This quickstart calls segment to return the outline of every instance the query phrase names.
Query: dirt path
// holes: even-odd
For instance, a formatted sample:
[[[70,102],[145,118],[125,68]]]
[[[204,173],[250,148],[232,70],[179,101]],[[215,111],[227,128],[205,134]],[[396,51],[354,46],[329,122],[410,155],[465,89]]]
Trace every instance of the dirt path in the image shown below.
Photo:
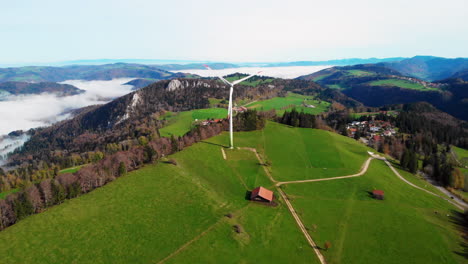
[[[390,168],[394,173],[396,175],[403,181],[409,185],[413,187],[421,190],[434,196],[438,197],[447,201],[458,208],[462,210],[466,209],[465,204],[460,204],[454,201],[449,198],[446,198],[434,193],[429,191],[414,184],[410,182],[400,175],[398,171],[394,168],[388,160],[384,159],[385,162]]]
[[[371,156],[364,163],[358,173],[351,175],[341,176],[330,178],[315,179],[305,180],[291,181],[281,182],[275,180],[266,166],[263,166],[265,172],[271,181],[274,183],[277,190],[280,195],[285,202],[294,219],[310,245],[314,250],[315,253],[322,264],[326,264],[327,263],[324,257],[320,252],[319,248],[310,235],[307,231],[299,216],[297,214],[294,208],[290,202],[287,196],[280,187],[281,185],[290,184],[304,183],[333,180],[344,179],[362,176],[366,173],[372,160],[376,159],[384,161],[387,165],[393,172],[393,173],[403,181],[413,187],[421,190],[434,196],[436,196],[447,201],[457,207],[461,209],[465,209],[463,204],[456,203],[450,199],[441,196],[431,192],[412,183],[407,180],[399,174],[399,173],[391,164],[386,158],[375,154],[372,152],[367,152]],[[245,148],[238,148],[248,150],[254,152],[260,164],[264,164],[260,156],[255,148],[251,148],[243,147]]]
[[[290,181],[282,182],[277,182],[276,185],[278,186],[286,184],[303,183],[311,182],[326,181],[333,180],[350,178],[357,177],[364,175],[366,173],[370,163],[373,158],[374,160],[374,157],[371,157],[366,160],[358,173],[356,174],[351,175],[334,177],[330,178],[313,179],[307,180]]]
[[[226,154],[223,147],[221,147],[221,150],[224,161],[225,160],[227,159]]]
[[[327,263],[324,257],[321,253],[318,246],[317,245],[313,240],[310,235],[307,231],[305,227],[289,200],[285,193],[283,192],[277,183],[277,181],[273,179],[267,167],[263,166],[265,172],[271,181],[274,183],[277,190],[280,195],[285,202],[288,208],[300,229],[304,235],[309,244],[313,249],[318,258],[321,263],[321,264],[325,264]],[[260,164],[264,163],[261,158],[256,149],[252,148],[239,148],[254,152]]]

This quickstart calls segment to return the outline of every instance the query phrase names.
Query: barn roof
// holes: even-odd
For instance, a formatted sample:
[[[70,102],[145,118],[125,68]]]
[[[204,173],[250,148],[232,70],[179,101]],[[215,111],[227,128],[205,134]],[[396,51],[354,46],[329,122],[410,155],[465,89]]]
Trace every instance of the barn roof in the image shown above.
[[[373,190],[373,194],[376,195],[382,195],[383,196],[384,195],[384,191],[382,190]]]
[[[256,188],[252,191],[252,195],[250,196],[254,197],[258,196],[262,198],[271,202],[273,199],[273,192],[261,186]]]

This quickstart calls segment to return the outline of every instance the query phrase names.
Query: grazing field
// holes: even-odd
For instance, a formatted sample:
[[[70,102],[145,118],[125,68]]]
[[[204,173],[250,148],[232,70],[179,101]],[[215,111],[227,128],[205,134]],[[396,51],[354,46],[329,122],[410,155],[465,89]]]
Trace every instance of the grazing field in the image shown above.
[[[361,112],[359,113],[355,113],[349,114],[354,118],[359,118],[363,116],[373,116],[383,113],[381,112]],[[396,110],[398,111],[386,111],[386,114],[393,116],[397,116],[400,110]]]
[[[327,111],[330,105],[328,102],[315,100],[312,96],[307,96],[291,93],[290,93],[285,97],[276,97],[271,99],[260,101],[254,102],[246,105],[248,108],[261,110],[266,111],[274,109],[276,110],[277,114],[282,115],[285,111],[289,111],[294,108],[298,111],[313,114],[317,114],[322,113]],[[303,106],[304,104],[313,105],[315,108]]]
[[[278,207],[270,207],[246,201],[247,192],[257,186],[263,186],[277,192],[252,151],[238,149],[224,149],[228,159],[223,158],[221,148],[228,143],[228,132],[194,145],[169,157],[176,161],[177,165],[161,162],[130,173],[99,189],[51,208],[41,214],[30,216],[0,233],[0,263],[247,263],[320,263],[282,200],[277,198]],[[319,246],[328,263],[404,263],[464,263],[462,243],[458,229],[455,208],[447,202],[408,185],[402,181],[381,161],[373,160],[366,174],[356,178],[286,185],[281,185],[309,233]],[[256,148],[262,157],[272,163],[267,168],[275,179],[284,181],[342,176],[358,172],[368,156],[368,148],[349,138],[321,130],[290,127],[268,121],[265,130],[235,133],[234,142],[236,146]],[[368,194],[374,189],[385,190],[385,201],[375,200]],[[421,180],[403,171],[403,176],[418,185],[433,191]],[[322,249],[327,240],[332,244],[329,250]]]
[[[166,163],[147,166],[92,192],[54,207],[40,214],[31,216],[0,233],[0,252],[2,264],[13,263],[156,263],[168,257],[167,263],[186,263],[190,262],[205,263],[247,263],[254,259],[259,263],[318,263],[317,259],[282,202],[276,208],[250,203],[245,199],[246,191],[260,185],[274,190],[252,152],[245,150],[226,150],[228,161],[222,158],[220,146],[206,143],[199,143],[172,156],[177,162],[176,166]],[[233,228],[237,224],[243,232],[237,234]],[[225,214],[232,214],[232,218],[226,217]]]
[[[227,110],[222,108],[210,108],[206,109],[200,109],[175,113],[170,112],[162,118],[168,120],[168,125],[167,125],[159,130],[161,135],[162,136],[167,137],[172,135],[177,136],[181,136],[188,132],[192,127],[194,121],[199,120],[213,119],[226,118],[227,114]]]
[[[243,136],[234,137],[234,144],[245,146],[254,147],[260,151],[272,165],[272,174],[274,178],[280,181],[286,181],[310,179],[333,177],[357,173],[366,159],[369,157],[367,151],[372,149],[360,144],[356,140],[323,130],[314,129],[294,128],[284,125],[268,121],[264,131],[259,131],[244,133],[239,133]],[[222,135],[208,140],[220,144],[227,144],[228,141],[227,134]]]
[[[386,80],[381,80],[369,82],[368,85],[375,86],[394,86],[406,89],[412,89],[426,91],[432,90],[433,91],[438,91],[438,88],[426,87],[421,84],[412,82],[406,80],[394,79],[384,79]]]
[[[323,246],[327,240],[332,244],[331,248],[323,253],[329,263],[371,263],[378,259],[378,263],[466,263],[464,257],[460,256],[464,249],[460,245],[461,241],[453,221],[457,216],[452,206],[443,200],[411,187],[400,180],[393,173],[382,161],[373,160],[366,175],[357,178],[301,184],[292,184],[285,186],[284,190],[291,199],[293,204],[303,219],[318,245]],[[381,189],[385,191],[385,200],[374,200],[368,192],[374,189]]]
[[[313,79],[314,82],[316,82],[326,78],[332,75],[333,74],[324,74],[319,76],[318,76],[314,78]]]
[[[255,87],[260,84],[262,84],[271,83],[273,80],[273,78],[268,78],[263,80],[260,78],[252,77],[252,78],[242,82],[241,85],[243,85]],[[229,77],[225,78],[227,81],[232,82],[240,79],[245,77],[247,76],[241,76],[243,77],[237,76],[231,76],[233,77]]]
[[[460,164],[458,165],[463,166],[468,166],[468,150],[461,148],[453,146],[451,148],[455,153],[456,158]]]
[[[331,85],[325,85],[329,88],[334,89],[338,89],[343,90],[347,88],[345,88],[339,84],[333,84]]]
[[[346,72],[351,75],[360,77],[365,76],[370,76],[375,75],[375,73],[361,70],[347,70]]]

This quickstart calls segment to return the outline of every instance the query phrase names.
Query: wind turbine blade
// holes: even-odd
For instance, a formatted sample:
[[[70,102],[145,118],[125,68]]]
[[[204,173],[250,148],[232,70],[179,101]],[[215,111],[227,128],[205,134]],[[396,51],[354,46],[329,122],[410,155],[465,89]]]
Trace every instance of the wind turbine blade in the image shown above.
[[[251,75],[241,79],[237,80],[232,83],[232,85],[235,85],[244,81],[254,76],[259,74],[260,73],[262,72],[260,70],[258,73]]]
[[[232,86],[234,84],[232,84],[224,78],[222,76],[218,75],[215,76],[222,80],[225,84]],[[205,63],[203,66],[209,70],[213,71],[213,69],[210,69],[212,68],[207,65]]]

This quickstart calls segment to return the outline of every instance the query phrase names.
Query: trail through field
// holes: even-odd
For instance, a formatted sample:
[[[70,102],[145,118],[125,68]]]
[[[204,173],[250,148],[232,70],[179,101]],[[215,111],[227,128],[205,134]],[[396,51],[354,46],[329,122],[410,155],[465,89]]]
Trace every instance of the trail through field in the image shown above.
[[[350,178],[357,177],[364,175],[366,173],[372,159],[374,159],[374,157],[369,157],[364,163],[361,169],[358,173],[352,175],[342,176],[327,178],[316,179],[304,180],[292,181],[280,182],[276,182],[276,185],[279,186],[286,184],[301,183],[315,182],[322,181],[326,181],[333,180]]]
[[[363,176],[367,171],[372,160],[376,159],[384,161],[388,167],[392,170],[395,175],[404,182],[413,187],[419,189],[432,195],[440,198],[447,201],[458,208],[463,210],[468,207],[466,203],[459,203],[448,198],[443,197],[418,186],[410,182],[400,175],[400,174],[391,164],[385,157],[382,157],[371,152],[367,152],[371,156],[364,163],[358,173],[351,175],[341,176],[329,178],[316,179],[292,181],[280,182],[274,179],[271,174],[267,166],[263,166],[265,172],[271,181],[274,183],[277,190],[280,195],[285,202],[288,208],[300,229],[308,242],[313,249],[318,258],[322,264],[326,264],[327,263],[323,255],[321,254],[320,249],[314,241],[308,232],[299,216],[297,215],[296,211],[290,202],[288,197],[283,191],[280,187],[281,185],[290,184],[308,183],[313,182],[335,180],[351,178]],[[250,148],[244,147],[238,149],[245,149],[254,152],[260,164],[264,164],[260,156],[255,148]]]
[[[403,181],[409,185],[415,188],[419,189],[428,193],[434,196],[438,197],[447,201],[458,208],[462,210],[468,208],[468,205],[462,201],[455,201],[449,198],[445,198],[439,195],[429,191],[414,184],[410,182],[400,175],[400,174],[391,164],[388,160],[384,159],[385,162],[390,168],[394,173],[396,175]],[[449,196],[451,194],[446,191],[444,192],[442,187],[440,190]]]

